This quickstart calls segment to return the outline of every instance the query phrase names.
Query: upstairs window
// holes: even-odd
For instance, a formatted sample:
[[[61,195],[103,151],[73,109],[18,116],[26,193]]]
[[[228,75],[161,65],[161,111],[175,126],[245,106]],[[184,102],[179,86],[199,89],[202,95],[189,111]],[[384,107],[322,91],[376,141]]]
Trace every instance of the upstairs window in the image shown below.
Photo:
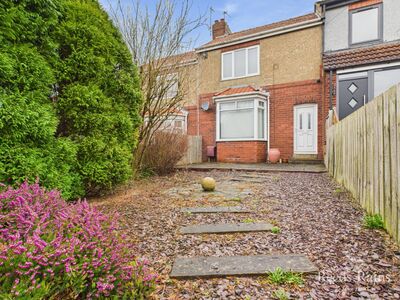
[[[375,5],[350,11],[350,43],[351,45],[382,40],[383,31],[382,12],[382,5]]]
[[[259,46],[252,46],[254,47],[243,48],[236,50],[222,53],[222,80],[225,80],[239,78],[257,75],[259,75]]]

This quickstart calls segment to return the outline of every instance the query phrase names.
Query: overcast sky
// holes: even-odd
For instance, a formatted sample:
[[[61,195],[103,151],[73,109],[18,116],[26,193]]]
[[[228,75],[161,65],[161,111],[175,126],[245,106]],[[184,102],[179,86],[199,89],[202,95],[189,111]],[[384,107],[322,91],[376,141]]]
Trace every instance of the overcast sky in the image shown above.
[[[308,13],[313,11],[315,0],[192,0],[192,16],[207,13],[209,19],[210,6],[214,11],[212,14],[212,21],[222,18],[224,10],[228,12],[227,20],[230,27],[233,32],[245,29],[267,24]],[[204,26],[193,34],[192,38],[195,42],[196,46],[206,43],[211,39],[208,26]],[[116,3],[119,0],[100,0],[106,10],[110,4]],[[154,7],[157,0],[141,0],[143,4]],[[134,3],[136,0],[122,0],[124,4]]]

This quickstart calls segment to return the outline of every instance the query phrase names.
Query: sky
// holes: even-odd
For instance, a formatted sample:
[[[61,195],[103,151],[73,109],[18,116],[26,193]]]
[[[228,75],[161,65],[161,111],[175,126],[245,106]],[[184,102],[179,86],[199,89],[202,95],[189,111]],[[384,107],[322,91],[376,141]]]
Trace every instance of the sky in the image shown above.
[[[194,18],[201,14],[207,14],[208,23],[224,17],[224,10],[227,14],[226,19],[233,33],[238,31],[275,22],[308,13],[313,12],[315,0],[192,0],[192,9],[191,13]],[[211,40],[211,36],[209,26],[205,25],[194,32],[190,38],[193,42],[194,46],[197,47]],[[119,0],[99,0],[106,10],[110,4],[113,5]],[[148,5],[150,9],[155,6],[157,0],[141,0],[141,3]],[[125,4],[129,5],[137,0],[120,0]],[[210,19],[210,6],[214,10]]]

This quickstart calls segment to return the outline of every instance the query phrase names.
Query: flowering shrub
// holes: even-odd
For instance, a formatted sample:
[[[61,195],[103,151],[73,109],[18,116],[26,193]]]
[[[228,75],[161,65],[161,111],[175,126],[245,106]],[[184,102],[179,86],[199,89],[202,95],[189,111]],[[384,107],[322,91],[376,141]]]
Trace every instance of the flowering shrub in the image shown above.
[[[129,253],[133,248],[124,241],[124,236],[120,233],[116,217],[103,214],[83,201],[75,204],[68,204],[61,197],[59,192],[55,190],[48,192],[36,184],[23,183],[18,189],[10,188],[0,193],[0,299],[37,299],[50,298],[63,299],[106,298],[143,299],[152,292],[156,275],[149,273],[147,268],[148,262],[134,258]]]

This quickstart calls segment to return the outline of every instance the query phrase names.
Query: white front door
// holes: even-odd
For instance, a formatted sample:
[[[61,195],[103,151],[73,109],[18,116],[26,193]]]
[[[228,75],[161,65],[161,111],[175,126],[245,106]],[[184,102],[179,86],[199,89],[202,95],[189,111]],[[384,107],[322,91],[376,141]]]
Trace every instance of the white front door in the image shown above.
[[[303,105],[299,105],[294,107],[294,150],[295,154],[317,154],[317,117],[318,113],[317,104],[305,104]]]

